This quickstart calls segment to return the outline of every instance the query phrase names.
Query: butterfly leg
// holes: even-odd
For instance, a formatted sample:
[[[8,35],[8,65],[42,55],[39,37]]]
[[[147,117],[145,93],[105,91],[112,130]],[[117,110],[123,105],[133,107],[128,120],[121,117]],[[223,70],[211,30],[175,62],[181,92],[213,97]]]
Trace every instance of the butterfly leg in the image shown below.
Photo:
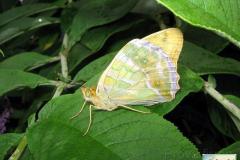
[[[89,122],[88,127],[84,134],[82,135],[85,136],[87,134],[90,129],[92,122],[92,105],[90,105],[89,108]]]
[[[73,116],[69,119],[71,119],[75,118],[80,115],[80,114],[83,110],[86,104],[86,101],[84,101],[84,102],[79,112],[78,112]]]
[[[132,108],[124,105],[119,106],[129,110],[141,113],[146,114],[150,113],[152,112],[147,112],[135,109]]]

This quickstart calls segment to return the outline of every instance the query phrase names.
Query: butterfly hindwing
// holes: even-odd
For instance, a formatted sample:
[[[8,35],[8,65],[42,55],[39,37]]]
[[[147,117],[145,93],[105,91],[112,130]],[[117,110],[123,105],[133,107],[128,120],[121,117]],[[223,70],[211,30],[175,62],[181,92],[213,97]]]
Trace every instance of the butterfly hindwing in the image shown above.
[[[131,41],[123,47],[115,57],[111,63],[101,76],[97,88],[97,93],[102,99],[106,99],[111,101],[112,103],[126,105],[136,105],[134,104],[151,105],[161,102],[169,101],[174,98],[176,92],[179,88],[178,83],[179,77],[177,73],[176,65],[171,57],[161,48],[157,45],[153,43],[149,43],[148,39],[144,40],[136,39]],[[173,55],[176,57],[176,53],[170,55]],[[152,41],[151,37],[149,41]]]
[[[151,34],[143,38],[145,40],[161,48],[172,60],[176,67],[177,67],[177,63],[183,44],[183,37],[182,33],[179,29],[175,28],[167,28],[169,29],[162,30],[158,32]]]

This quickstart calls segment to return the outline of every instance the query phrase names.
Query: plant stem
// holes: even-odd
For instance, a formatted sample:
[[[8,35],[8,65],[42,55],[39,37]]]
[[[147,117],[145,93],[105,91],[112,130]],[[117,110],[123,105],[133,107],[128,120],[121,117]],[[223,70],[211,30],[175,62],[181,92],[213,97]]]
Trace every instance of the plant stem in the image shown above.
[[[49,64],[60,60],[60,58],[58,55],[57,57],[53,57],[46,61],[41,63],[36,64],[33,66],[27,69],[27,71],[30,71],[43,66]]]
[[[68,71],[67,60],[66,56],[62,53],[60,53],[61,65],[62,75],[64,79],[68,79]]]
[[[240,120],[240,109],[234,104],[230,101],[217,91],[207,82],[205,82],[204,87],[205,91],[210,95],[216,100],[223,105],[223,107],[227,110],[238,119]]]
[[[66,84],[65,83],[61,83],[61,85],[60,83],[58,87],[57,87],[55,92],[52,98],[53,99],[61,95],[61,94],[66,86]]]
[[[4,52],[3,53],[2,49],[0,49],[0,52],[3,57],[5,57]]]
[[[26,135],[24,135],[21,140],[16,149],[9,159],[10,160],[18,160],[25,149],[27,144],[27,139]]]
[[[66,80],[68,79],[68,69],[67,60],[68,50],[69,52],[68,45],[68,36],[65,32],[63,40],[62,48],[59,54],[61,62],[61,66],[62,74],[63,78]]]

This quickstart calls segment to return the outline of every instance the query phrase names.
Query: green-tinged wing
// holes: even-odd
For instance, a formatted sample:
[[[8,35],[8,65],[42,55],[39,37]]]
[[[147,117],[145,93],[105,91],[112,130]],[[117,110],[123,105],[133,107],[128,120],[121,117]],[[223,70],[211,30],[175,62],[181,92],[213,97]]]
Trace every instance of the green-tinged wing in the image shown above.
[[[179,78],[176,67],[173,62],[171,58],[159,47],[144,40],[136,39],[131,41],[123,47],[115,57],[111,63],[104,72],[100,78],[97,88],[97,94],[100,98],[104,100],[108,100],[115,104],[122,105],[152,105],[156,103],[170,101],[175,97],[175,94],[179,88],[178,83]]]

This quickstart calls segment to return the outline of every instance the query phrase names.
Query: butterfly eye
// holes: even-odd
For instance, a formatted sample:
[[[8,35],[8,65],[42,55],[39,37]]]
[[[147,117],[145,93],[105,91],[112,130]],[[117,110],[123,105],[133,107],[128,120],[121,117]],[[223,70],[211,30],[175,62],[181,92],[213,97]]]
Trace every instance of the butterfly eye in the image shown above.
[[[91,91],[90,90],[86,90],[85,94],[86,94],[87,97],[90,97],[91,93]]]

